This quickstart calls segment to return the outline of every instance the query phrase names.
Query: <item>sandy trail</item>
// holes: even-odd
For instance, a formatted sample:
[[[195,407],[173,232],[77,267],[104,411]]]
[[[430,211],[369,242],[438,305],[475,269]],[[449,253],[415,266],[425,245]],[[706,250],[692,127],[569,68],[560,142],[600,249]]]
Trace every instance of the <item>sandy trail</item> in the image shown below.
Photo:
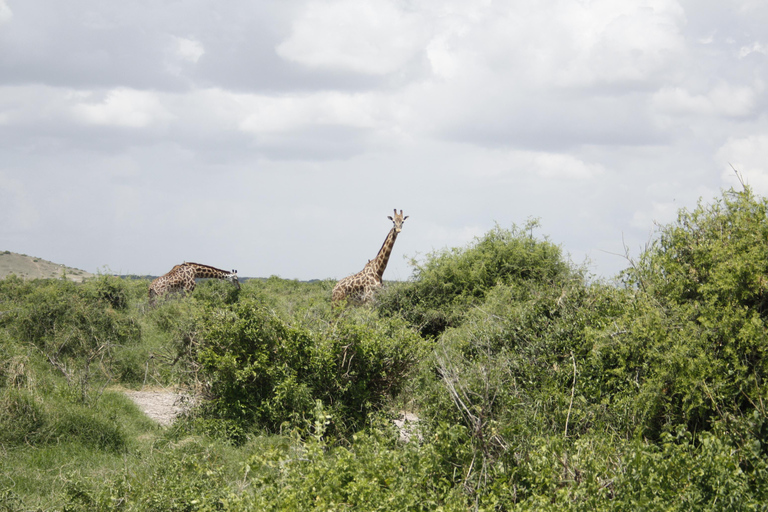
[[[184,412],[192,405],[192,401],[189,395],[166,391],[135,391],[129,390],[124,393],[149,417],[164,426],[172,424],[175,419]]]
[[[149,417],[163,426],[171,425],[176,418],[183,413],[194,403],[189,395],[166,391],[133,391],[129,390],[124,393]],[[418,430],[419,418],[415,414],[407,412],[401,412],[401,417],[393,421],[399,431],[401,441],[408,442],[415,437],[421,442],[421,436]]]

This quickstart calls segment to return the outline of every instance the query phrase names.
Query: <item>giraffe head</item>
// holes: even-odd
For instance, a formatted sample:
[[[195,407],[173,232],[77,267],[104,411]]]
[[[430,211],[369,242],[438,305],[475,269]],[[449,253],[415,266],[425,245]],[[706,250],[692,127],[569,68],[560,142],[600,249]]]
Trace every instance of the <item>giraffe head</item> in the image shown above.
[[[404,222],[409,216],[403,216],[402,208],[398,214],[396,209],[394,209],[394,219],[392,216],[388,216],[388,219],[392,220],[394,224],[394,228],[396,233],[398,233],[402,230],[402,226]]]
[[[240,289],[240,285],[238,280],[237,271],[238,270],[232,270],[231,273],[225,274],[224,279],[231,283],[235,285],[237,289]]]

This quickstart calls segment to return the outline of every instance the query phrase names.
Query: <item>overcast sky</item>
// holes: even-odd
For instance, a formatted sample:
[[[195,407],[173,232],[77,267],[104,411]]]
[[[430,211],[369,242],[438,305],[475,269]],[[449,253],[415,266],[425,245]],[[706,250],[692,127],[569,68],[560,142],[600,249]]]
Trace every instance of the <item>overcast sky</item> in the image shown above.
[[[659,223],[674,221],[678,209],[711,201],[737,182],[731,164],[759,194],[768,195],[768,7],[766,0],[544,0],[535,2],[462,0],[250,0],[162,2],[155,0],[0,0],[0,247],[94,272],[160,275],[184,260],[237,270],[241,276],[278,276],[291,279],[340,278],[359,271],[377,252],[392,224],[387,218],[395,208],[409,215],[383,278],[409,279],[409,260],[446,247],[463,247],[497,225],[506,228],[540,218],[538,235],[558,244],[577,265],[587,261],[594,275],[610,278],[626,266],[624,246],[636,257]]]

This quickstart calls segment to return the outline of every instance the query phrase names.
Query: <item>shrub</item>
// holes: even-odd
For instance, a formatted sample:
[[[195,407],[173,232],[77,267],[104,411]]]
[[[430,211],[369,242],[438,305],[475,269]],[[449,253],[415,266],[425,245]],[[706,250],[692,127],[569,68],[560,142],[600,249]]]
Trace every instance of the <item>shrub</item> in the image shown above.
[[[530,282],[545,283],[556,283],[571,278],[574,274],[569,264],[563,260],[560,248],[545,240],[537,240],[530,233],[539,224],[531,220],[523,229],[514,226],[509,231],[497,226],[466,248],[445,250],[429,254],[422,263],[412,262],[414,269],[412,280],[404,284],[390,287],[379,295],[379,309],[386,314],[400,314],[427,336],[437,336],[447,328],[459,326],[465,314],[474,305],[481,303],[488,292],[499,284],[507,285]]]
[[[625,282],[647,294],[651,301],[643,308],[645,312],[624,322],[626,334],[621,337],[624,343],[630,338],[640,339],[645,355],[657,354],[661,356],[649,369],[646,385],[658,387],[672,407],[669,412],[672,422],[682,421],[691,429],[705,428],[725,412],[747,413],[765,397],[765,382],[768,375],[768,328],[765,309],[768,289],[768,201],[754,197],[749,187],[739,192],[730,189],[711,205],[700,204],[694,211],[681,210],[675,223],[660,228],[660,236],[632,268],[623,273]],[[650,314],[658,319],[654,326],[644,322]],[[657,312],[649,313],[651,307],[655,307]]]
[[[288,444],[278,445],[256,453],[250,458],[248,466],[254,474],[255,492],[244,500],[252,510],[338,510],[346,508],[364,510],[430,510],[467,511],[467,503],[459,485],[460,478],[454,465],[458,442],[457,428],[442,426],[436,434],[448,442],[419,446],[414,443],[398,447],[393,437],[376,431],[357,433],[349,447],[329,445],[320,439],[310,438],[297,448]]]
[[[139,325],[127,312],[114,309],[111,302],[92,289],[63,280],[38,280],[29,285],[12,281],[1,288],[0,293],[11,307],[5,321],[9,333],[18,341],[30,343],[59,371],[66,377],[69,384],[86,400],[95,369],[101,372],[100,378],[108,379],[111,360],[116,346],[137,343],[141,333]]]
[[[29,392],[11,389],[7,389],[0,392],[0,444],[21,444],[33,441],[39,436],[46,423],[46,416],[40,403]]]
[[[371,310],[362,310],[340,315],[333,324],[314,325],[315,330],[299,324],[290,325],[260,302],[245,299],[227,309],[210,311],[203,324],[203,342],[196,356],[214,399],[209,404],[214,415],[276,431],[285,426],[306,426],[306,412],[312,410],[316,400],[320,400],[332,413],[336,431],[347,431],[359,428],[368,413],[378,409],[390,398],[397,394],[407,375],[424,350],[420,337],[398,319],[377,319]]]

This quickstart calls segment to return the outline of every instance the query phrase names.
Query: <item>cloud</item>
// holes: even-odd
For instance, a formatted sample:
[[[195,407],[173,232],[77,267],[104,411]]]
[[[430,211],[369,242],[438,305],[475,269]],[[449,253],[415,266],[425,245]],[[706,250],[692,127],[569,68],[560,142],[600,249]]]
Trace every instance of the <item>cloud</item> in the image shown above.
[[[739,138],[729,138],[717,152],[716,156],[722,170],[722,178],[725,183],[734,183],[734,168],[740,173],[748,184],[758,193],[762,195],[768,195],[768,132]]]
[[[77,118],[87,124],[134,128],[145,128],[153,124],[167,120],[170,116],[155,93],[122,88],[110,90],[101,102],[96,103],[80,102],[72,107],[72,111]]]
[[[300,130],[308,126],[327,125],[341,125],[362,128],[374,128],[381,124],[384,116],[377,98],[372,95],[362,94],[351,95],[334,92],[319,92],[312,94],[272,96],[252,95],[240,98],[248,114],[239,124],[240,129],[250,133],[259,134]]]
[[[13,13],[10,8],[7,4],[5,0],[0,0],[0,24],[8,22],[13,18]]]
[[[684,41],[679,30],[685,19],[681,7],[674,0],[653,0],[629,2],[616,2],[609,0],[597,0],[589,2],[538,2],[534,5],[516,2],[489,4],[480,9],[471,3],[454,3],[431,14],[439,19],[435,27],[435,34],[426,50],[436,75],[443,77],[455,76],[459,68],[463,76],[485,81],[487,71],[492,70],[497,79],[503,77],[513,89],[534,87],[555,88],[590,87],[602,84],[633,84],[657,81],[672,69],[674,63],[684,49]]]
[[[591,179],[605,172],[603,168],[600,164],[589,164],[571,155],[564,154],[544,153],[534,153],[529,155],[532,167],[539,175],[545,178],[566,179]]]
[[[738,86],[720,82],[708,91],[701,94],[694,94],[681,87],[665,87],[654,94],[651,101],[655,109],[660,113],[674,115],[684,115],[742,117],[754,114],[758,98],[764,90],[764,83],[758,82],[749,86]]]
[[[505,152],[487,152],[482,159],[482,165],[472,169],[472,174],[476,176],[491,177],[506,177],[518,181],[520,175],[534,175],[544,179],[588,181],[605,173],[604,167],[598,163],[589,163],[574,155],[539,151],[512,150]],[[477,164],[481,158],[477,155],[473,155],[473,160]]]
[[[676,217],[679,205],[674,202],[652,202],[650,208],[635,211],[632,217],[631,224],[634,228],[649,230],[656,224],[663,225],[673,221]]]
[[[739,50],[738,57],[742,59],[753,53],[758,53],[764,55],[768,55],[768,46],[758,41],[756,41],[748,45],[742,46]]]
[[[40,216],[34,205],[34,196],[30,196],[23,181],[12,177],[1,171],[0,172],[0,214],[0,233],[4,233],[8,237],[33,228],[38,223]],[[6,250],[11,249],[6,246]]]
[[[198,41],[194,39],[178,37],[173,37],[174,47],[174,51],[177,57],[185,61],[196,63],[205,52],[203,45]]]
[[[303,13],[294,21],[290,36],[278,45],[276,51],[282,57],[309,67],[339,69],[361,74],[382,75],[396,71],[417,54],[427,41],[421,18],[398,7],[396,3],[386,0],[333,0],[308,3]]]
[[[170,40],[166,48],[166,66],[168,71],[176,75],[183,75],[188,66],[197,64],[200,58],[206,53],[204,47],[200,41],[192,38],[170,36]]]

